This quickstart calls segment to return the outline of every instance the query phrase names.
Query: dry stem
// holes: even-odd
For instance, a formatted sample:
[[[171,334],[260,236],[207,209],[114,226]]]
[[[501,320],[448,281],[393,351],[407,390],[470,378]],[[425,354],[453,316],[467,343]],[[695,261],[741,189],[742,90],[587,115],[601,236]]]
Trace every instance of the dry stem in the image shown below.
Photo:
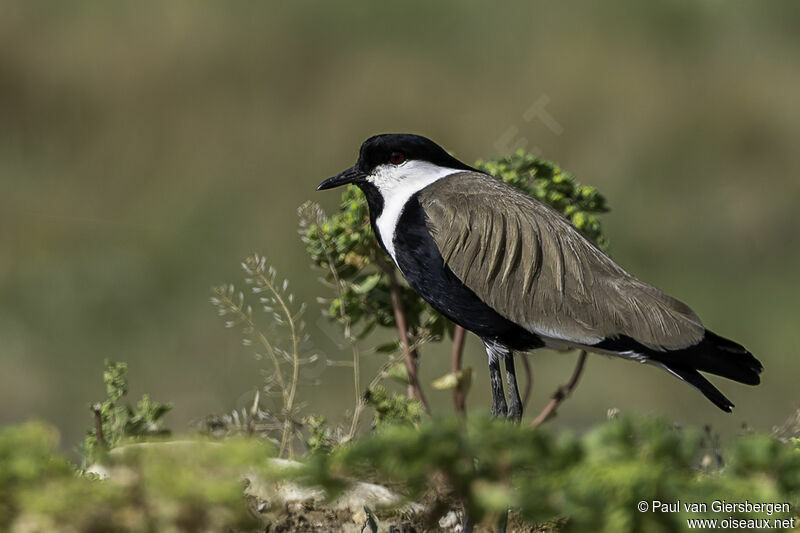
[[[579,357],[571,378],[568,383],[559,387],[555,392],[550,401],[531,424],[531,427],[537,427],[554,416],[558,407],[571,393],[577,385],[584,368],[587,355],[586,351],[582,350]]]
[[[107,450],[107,445],[106,443],[102,425],[101,408],[102,410],[101,404],[97,403],[97,404],[92,405],[91,409],[93,413],[96,433],[96,438],[98,447],[104,450]]]
[[[274,286],[269,278],[263,274],[262,270],[257,270],[258,280],[269,289],[281,307],[290,329],[292,341],[292,379],[289,392],[284,396],[285,402],[284,409],[286,412],[286,418],[281,439],[280,454],[282,456],[288,444],[289,448],[289,456],[293,455],[293,448],[289,442],[290,432],[293,427],[293,423],[291,419],[299,377],[300,356],[299,355],[299,340],[296,329],[294,317],[280,293]]]
[[[216,294],[229,308],[234,310],[241,321],[247,323],[248,329],[255,335],[259,342],[265,349],[274,366],[275,373],[284,403],[285,404],[287,400],[287,393],[285,383],[278,356],[275,352],[273,347],[267,338],[257,327],[254,322],[250,311],[245,311],[242,305],[237,304],[224,290],[219,290]]]
[[[353,358],[352,364],[353,368],[353,372],[355,403],[352,420],[348,434],[348,439],[352,439],[355,435],[358,425],[360,414],[364,407],[364,402],[360,388],[360,355],[356,341],[352,336],[350,319],[345,311],[344,304],[344,296],[342,288],[342,282],[334,265],[333,260],[323,234],[318,228],[317,233],[325,251],[328,266],[334,280],[335,285],[338,297],[341,303],[339,307],[340,313],[340,318],[344,327],[344,336],[351,346]]]
[[[466,330],[462,327],[456,324],[453,335],[453,341],[451,355],[451,373],[457,376],[462,367],[463,352],[466,335]],[[464,415],[466,413],[465,398],[462,387],[457,385],[453,390],[453,402],[456,413]]]
[[[408,378],[408,382],[407,393],[409,398],[419,400],[422,404],[426,412],[430,412],[429,406],[419,383],[417,370],[418,366],[419,356],[418,352],[416,348],[412,349],[408,337],[408,328],[401,298],[400,291],[400,287],[393,267],[382,261],[378,263],[387,275],[389,279],[391,298],[394,314],[397,329],[404,355],[404,359]]]

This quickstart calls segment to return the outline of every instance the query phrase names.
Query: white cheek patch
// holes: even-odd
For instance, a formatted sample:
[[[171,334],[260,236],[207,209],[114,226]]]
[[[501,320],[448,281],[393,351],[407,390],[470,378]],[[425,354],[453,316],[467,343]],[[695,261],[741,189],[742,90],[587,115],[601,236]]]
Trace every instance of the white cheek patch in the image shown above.
[[[409,161],[398,166],[390,165],[379,165],[367,179],[377,187],[383,198],[384,204],[382,212],[376,221],[377,230],[384,245],[392,259],[397,264],[393,240],[397,224],[405,205],[412,196],[424,188],[438,180],[455,173],[463,172],[463,170],[443,167],[424,161]]]

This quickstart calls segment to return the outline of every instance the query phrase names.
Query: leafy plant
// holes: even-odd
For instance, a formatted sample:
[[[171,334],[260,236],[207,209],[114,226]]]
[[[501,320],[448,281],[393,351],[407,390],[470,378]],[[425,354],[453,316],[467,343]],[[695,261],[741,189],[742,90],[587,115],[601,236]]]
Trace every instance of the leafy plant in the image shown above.
[[[398,331],[398,346],[403,350],[409,388],[408,395],[428,406],[417,378],[418,346],[452,331],[452,325],[421,299],[406,285],[400,283],[390,259],[377,245],[371,229],[366,203],[357,187],[348,185],[343,194],[339,212],[328,218],[317,204],[308,202],[299,208],[300,231],[313,264],[324,271],[324,281],[334,292],[333,298],[326,300],[328,316],[342,325],[346,338],[357,351],[357,341],[363,339],[378,326],[394,328]],[[358,359],[354,351],[353,365],[356,375],[359,367]],[[357,411],[361,405],[361,390],[357,387]]]
[[[218,315],[224,318],[226,328],[240,328],[243,345],[256,347],[256,358],[270,362],[270,370],[264,372],[265,383],[262,390],[267,395],[280,398],[282,408],[276,413],[268,413],[260,409],[256,400],[251,416],[252,423],[265,422],[261,427],[265,433],[278,432],[279,455],[294,456],[294,441],[301,436],[300,407],[296,398],[301,366],[315,362],[319,356],[315,353],[306,353],[309,339],[305,332],[305,324],[302,319],[306,304],[296,306],[294,296],[288,292],[288,280],[278,280],[276,269],[267,265],[265,257],[253,253],[241,265],[245,275],[245,283],[251,287],[248,296],[258,298],[260,315],[267,318],[265,326],[258,322],[253,307],[243,291],[238,291],[232,284],[215,287],[210,302],[216,307]],[[277,424],[270,423],[271,416],[278,420]]]
[[[269,461],[278,449],[257,439],[230,438],[212,442],[202,439],[119,446],[109,455],[105,466],[108,480],[77,475],[77,469],[58,453],[58,433],[42,422],[0,427],[0,530],[102,532],[110,527],[129,532],[252,530],[256,525],[248,509],[241,479],[243,472],[254,473],[271,482],[297,481],[325,489],[331,499],[352,484],[372,479],[401,491],[412,501],[424,501],[433,529],[438,518],[463,502],[476,522],[492,525],[510,507],[518,525],[567,533],[575,531],[611,531],[622,533],[678,532],[686,530],[686,519],[779,519],[796,518],[800,497],[800,449],[794,439],[783,441],[771,435],[751,433],[737,437],[720,450],[724,461],[708,469],[703,463],[709,447],[701,430],[680,428],[658,417],[622,416],[596,426],[581,436],[519,426],[475,416],[466,423],[458,417],[428,419],[415,425],[385,421],[379,430],[340,447],[318,446],[296,469],[276,469]],[[710,507],[714,500],[786,503],[772,512],[742,509],[719,512]],[[640,502],[706,503],[706,509],[687,510],[682,504],[676,512],[640,511]],[[379,526],[377,515],[368,510],[367,521]],[[258,502],[250,502],[252,512]]]
[[[326,453],[331,451],[338,442],[333,433],[326,423],[325,417],[317,415],[309,415],[304,422],[309,431],[309,435],[306,441],[307,450],[311,453]]]
[[[43,479],[54,477],[74,476],[75,469],[64,460],[56,461],[52,460],[52,454],[58,443],[58,433],[53,427],[34,422],[0,427],[0,530],[7,531],[14,519],[21,511],[18,496],[22,490],[33,487]]]
[[[794,510],[800,502],[800,454],[793,444],[784,443],[768,435],[747,435],[736,438],[726,451],[726,467],[708,470],[701,467],[704,451],[701,431],[681,429],[661,419],[626,415],[597,426],[582,437],[561,435],[482,418],[471,418],[465,430],[462,420],[449,418],[424,421],[415,429],[401,425],[388,425],[382,430],[306,463],[305,480],[339,492],[350,479],[373,478],[402,486],[413,501],[432,491],[432,496],[447,499],[448,505],[463,501],[473,519],[494,522],[512,507],[527,524],[558,524],[557,531],[672,532],[685,531],[687,518],[765,518],[764,512],[740,510],[721,516],[709,506],[713,500],[787,502]],[[638,502],[707,502],[706,510],[689,511],[684,508],[672,513],[639,510]],[[793,515],[782,508],[769,518],[788,518]]]
[[[110,450],[116,447],[125,439],[140,440],[149,437],[170,435],[170,430],[163,428],[163,418],[172,408],[172,403],[162,403],[154,401],[146,394],[133,406],[129,404],[121,404],[121,400],[128,394],[127,363],[106,360],[103,375],[106,391],[106,400],[92,405],[95,425],[88,430],[84,443],[78,448],[87,463],[96,460]]]
[[[105,459],[106,479],[77,474],[77,469],[58,452],[58,432],[52,427],[38,422],[0,427],[0,530],[20,532],[49,531],[95,532],[100,531],[122,531],[134,533],[160,531],[179,532],[249,530],[257,524],[248,510],[243,492],[242,475],[245,471],[269,474],[266,461],[275,454],[273,448],[258,441],[232,438],[222,442],[191,441],[132,444],[118,447]]]
[[[424,408],[420,402],[413,399],[409,399],[399,395],[390,393],[383,386],[375,386],[367,391],[366,398],[366,402],[375,410],[374,425],[377,428],[382,428],[388,425],[397,425],[416,426],[421,420],[424,413]]]

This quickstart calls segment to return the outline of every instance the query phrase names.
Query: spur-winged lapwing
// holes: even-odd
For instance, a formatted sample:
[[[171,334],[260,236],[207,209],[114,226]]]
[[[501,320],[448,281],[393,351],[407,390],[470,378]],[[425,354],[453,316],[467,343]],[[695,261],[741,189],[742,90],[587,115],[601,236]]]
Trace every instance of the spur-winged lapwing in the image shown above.
[[[357,164],[320,184],[318,191],[352,183],[363,191],[368,203],[372,227],[381,247],[386,251],[412,288],[443,315],[482,338],[488,355],[493,400],[491,414],[519,420],[523,412],[514,371],[513,351],[526,351],[544,347],[560,349],[574,348],[617,356],[656,366],[693,385],[718,407],[729,412],[734,405],[698,372],[706,372],[751,385],[759,384],[762,365],[747,349],[706,329],[697,315],[686,305],[628,274],[555,210],[512,187],[455,159],[430,139],[410,134],[387,134],[370,137],[362,144]],[[509,390],[506,404],[500,369],[500,359],[504,360]]]

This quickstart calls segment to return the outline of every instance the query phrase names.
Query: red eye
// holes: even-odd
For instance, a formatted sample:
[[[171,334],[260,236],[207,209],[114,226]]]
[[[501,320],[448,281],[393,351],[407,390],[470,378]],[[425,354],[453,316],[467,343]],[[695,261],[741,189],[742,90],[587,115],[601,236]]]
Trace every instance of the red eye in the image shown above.
[[[392,152],[389,158],[390,163],[394,165],[399,165],[403,163],[406,159],[404,154],[399,152]]]

